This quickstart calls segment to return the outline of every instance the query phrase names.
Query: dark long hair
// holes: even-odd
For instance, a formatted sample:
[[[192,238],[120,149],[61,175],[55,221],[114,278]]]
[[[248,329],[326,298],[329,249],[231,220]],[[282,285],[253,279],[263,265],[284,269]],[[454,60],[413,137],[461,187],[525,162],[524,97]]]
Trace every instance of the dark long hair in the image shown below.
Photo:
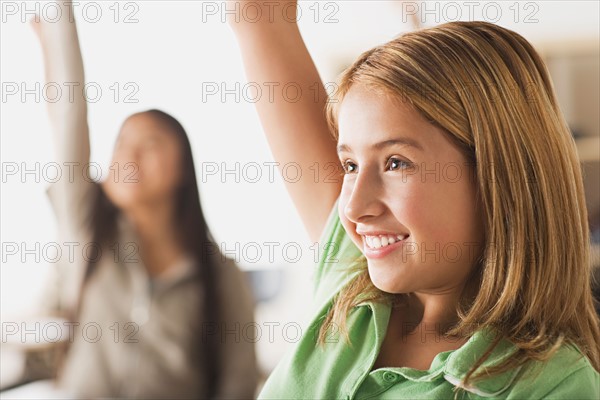
[[[169,131],[179,143],[181,152],[181,184],[175,197],[175,209],[174,222],[179,234],[178,238],[185,251],[193,256],[198,270],[196,277],[204,295],[201,302],[202,306],[198,305],[199,326],[212,326],[218,329],[220,325],[218,320],[220,307],[217,290],[216,264],[210,254],[214,244],[202,211],[196,177],[191,147],[188,137],[183,127],[174,117],[160,110],[153,109],[144,112],[167,126]],[[90,221],[94,242],[102,249],[114,242],[117,237],[117,220],[121,212],[110,200],[102,188],[98,185]],[[219,352],[218,339],[220,335],[200,335],[190,345],[197,351],[198,361],[205,366],[199,370],[205,371],[204,381],[207,385],[206,395],[210,398],[215,396],[219,378]],[[91,257],[88,262],[82,287],[82,291],[96,269],[99,257]]]

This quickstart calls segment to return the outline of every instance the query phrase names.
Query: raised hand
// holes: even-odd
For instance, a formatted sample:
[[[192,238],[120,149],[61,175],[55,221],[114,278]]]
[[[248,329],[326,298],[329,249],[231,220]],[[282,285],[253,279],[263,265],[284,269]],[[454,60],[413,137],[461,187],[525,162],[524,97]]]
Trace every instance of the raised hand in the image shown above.
[[[39,15],[37,15],[34,17],[29,21],[30,25],[34,31],[38,40],[41,40],[41,23]]]
[[[43,52],[45,77],[46,82],[51,82],[64,89],[57,100],[46,103],[53,131],[56,158],[58,162],[76,162],[82,167],[89,163],[90,154],[89,145],[89,135],[87,121],[87,103],[83,93],[85,82],[84,71],[76,24],[73,18],[72,1],[55,1],[55,7],[60,8],[61,16],[58,20],[49,22],[37,15],[30,21],[30,25],[38,38]],[[72,88],[72,95],[68,91]]]

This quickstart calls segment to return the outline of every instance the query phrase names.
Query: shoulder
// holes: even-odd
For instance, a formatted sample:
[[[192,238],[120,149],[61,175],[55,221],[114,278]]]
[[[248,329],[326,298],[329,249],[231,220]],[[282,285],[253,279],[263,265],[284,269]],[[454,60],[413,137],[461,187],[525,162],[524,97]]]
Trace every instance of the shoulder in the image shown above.
[[[446,380],[457,386],[461,386],[465,390],[471,392],[471,397],[480,398],[504,398],[508,399],[541,398],[596,399],[600,398],[600,376],[588,360],[574,344],[565,343],[546,360],[530,360],[515,368],[477,380],[465,387],[461,383],[466,376],[474,361],[491,351],[478,369],[486,370],[498,366],[516,354],[517,348],[512,342],[504,338],[489,351],[489,347],[495,340],[498,334],[494,330],[485,328],[477,332],[468,343],[452,353],[449,357],[444,371]]]
[[[549,360],[532,362],[531,368],[527,368],[526,374],[532,374],[532,378],[521,380],[515,387],[515,392],[520,392],[538,398],[559,398],[596,399],[600,398],[600,374],[594,368],[587,357],[574,344],[564,344]],[[536,385],[531,385],[533,380]]]
[[[362,262],[366,262],[361,252],[352,241],[346,231],[341,222],[338,212],[338,208],[339,198],[338,198],[331,209],[325,226],[318,243],[318,261],[314,275],[314,287],[315,303],[319,306],[340,290],[352,277],[352,273],[357,265]]]

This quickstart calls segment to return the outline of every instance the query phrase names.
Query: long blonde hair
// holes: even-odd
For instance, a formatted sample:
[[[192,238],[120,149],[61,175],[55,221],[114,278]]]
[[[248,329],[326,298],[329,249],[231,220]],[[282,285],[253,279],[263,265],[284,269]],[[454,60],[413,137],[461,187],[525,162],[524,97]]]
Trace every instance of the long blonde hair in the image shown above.
[[[479,200],[482,206],[485,230],[485,245],[473,279],[477,278],[478,292],[469,298],[465,295],[457,309],[459,321],[447,334],[469,337],[478,329],[489,327],[514,343],[519,350],[499,366],[485,370],[486,377],[520,366],[529,360],[548,360],[563,343],[575,344],[589,359],[595,369],[600,371],[600,329],[592,298],[589,232],[581,171],[573,138],[560,110],[548,72],[543,61],[531,45],[519,34],[488,22],[450,22],[431,28],[410,32],[362,54],[357,61],[342,74],[336,97],[337,101],[328,103],[327,117],[337,138],[337,109],[346,94],[354,84],[366,85],[406,100],[427,119],[444,130],[460,147],[468,159],[474,161]],[[319,342],[323,343],[329,327],[335,324],[346,333],[345,321],[350,309],[364,299],[389,301],[402,296],[385,293],[376,288],[369,278],[365,262],[358,262],[360,271],[356,278],[339,293],[320,330]],[[485,359],[484,355],[464,378],[463,386],[485,375],[474,373]]]

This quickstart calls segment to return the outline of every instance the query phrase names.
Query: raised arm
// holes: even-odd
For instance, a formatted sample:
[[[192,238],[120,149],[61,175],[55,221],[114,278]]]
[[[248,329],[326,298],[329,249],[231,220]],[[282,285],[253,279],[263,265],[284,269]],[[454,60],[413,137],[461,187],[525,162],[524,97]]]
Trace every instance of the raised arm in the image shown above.
[[[61,178],[47,189],[58,221],[62,236],[71,239],[78,239],[79,231],[87,220],[91,206],[92,193],[96,188],[89,175],[90,147],[89,132],[87,120],[87,103],[83,93],[85,82],[83,63],[71,1],[60,0],[54,3],[61,13],[57,21],[49,22],[37,16],[31,22],[41,44],[44,61],[46,82],[60,88],[60,96],[57,101],[46,102],[53,134],[55,153],[55,161],[61,166]]]
[[[47,106],[54,140],[55,160],[61,167],[61,178],[48,186],[47,193],[57,220],[59,243],[77,243],[80,249],[93,239],[88,221],[93,205],[93,196],[100,187],[89,178],[87,174],[90,157],[89,131],[87,121],[87,104],[83,96],[84,76],[83,64],[76,27],[73,17],[71,1],[56,1],[55,6],[61,9],[61,18],[55,22],[50,22],[37,18],[31,21],[42,47],[45,70],[45,80],[61,88],[62,96],[55,102],[48,102]],[[75,260],[65,256],[57,263],[41,298],[42,302],[40,312],[50,314],[72,312],[76,306],[86,263],[81,251],[75,251]]]
[[[77,163],[82,167],[89,163],[90,156],[89,133],[87,121],[87,104],[82,92],[85,83],[83,65],[72,5],[72,1],[55,1],[56,7],[61,8],[61,17],[55,22],[45,21],[38,16],[30,21],[39,39],[42,48],[45,68],[45,80],[60,87],[62,94],[57,102],[48,102],[47,107],[52,127],[54,138],[56,160],[59,164],[68,163]],[[64,173],[69,172],[66,165]]]
[[[257,103],[257,110],[272,153],[281,170],[289,163],[296,163],[301,167],[302,177],[296,182],[291,182],[295,176],[284,181],[311,239],[317,242],[323,229],[330,211],[341,190],[341,179],[335,141],[330,134],[325,116],[326,94],[316,68],[304,43],[296,22],[296,0],[279,1],[249,1],[254,5],[261,4],[263,17],[258,21],[244,21],[244,12],[237,18],[230,14],[230,22],[240,45],[248,81],[262,85],[274,85],[273,97],[263,95]],[[302,88],[298,102],[293,88],[287,93],[282,89],[288,85]],[[239,2],[238,8],[242,10],[245,2]],[[228,2],[228,9],[233,9],[232,2]]]

